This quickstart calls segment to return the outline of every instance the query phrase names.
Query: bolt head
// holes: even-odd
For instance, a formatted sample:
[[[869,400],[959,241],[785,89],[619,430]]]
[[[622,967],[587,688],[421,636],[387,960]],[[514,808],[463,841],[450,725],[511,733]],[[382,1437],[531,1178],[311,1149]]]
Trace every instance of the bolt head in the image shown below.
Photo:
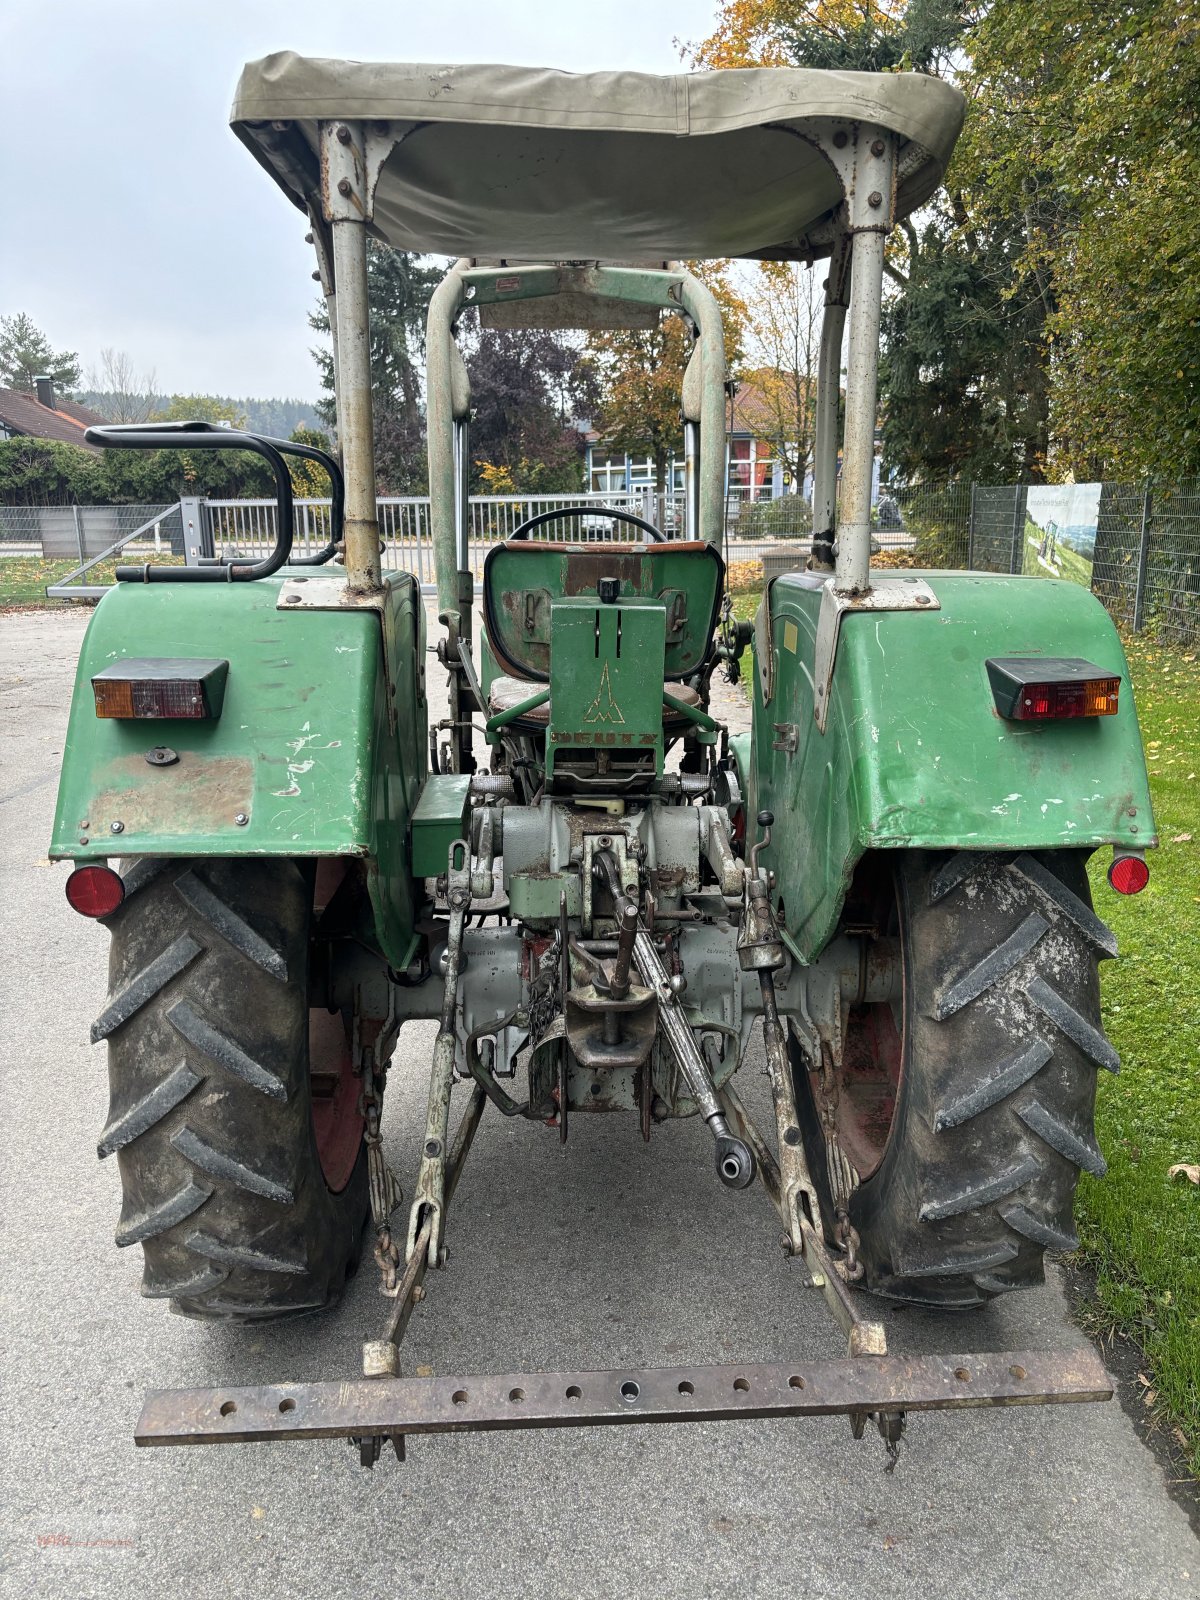
[[[882,204],[882,194],[878,191],[872,191],[868,197],[868,204],[871,208],[878,209]]]
[[[848,134],[843,130],[837,130],[833,136],[833,143],[836,148],[841,149],[845,147],[848,142]]]
[[[871,154],[877,158],[882,157],[886,150],[885,142],[881,139],[875,139],[871,145]]]
[[[110,832],[114,834],[121,834],[124,830],[124,823],[118,819],[110,823]]]
[[[234,819],[236,826],[246,826],[249,821],[249,817],[245,812],[240,812],[235,815]]]
[[[336,131],[336,136],[339,142],[344,145],[348,145],[351,141],[352,135],[348,126],[341,124]]]
[[[349,197],[352,192],[352,186],[349,180],[343,179],[338,182],[337,187],[338,193],[343,197]]]

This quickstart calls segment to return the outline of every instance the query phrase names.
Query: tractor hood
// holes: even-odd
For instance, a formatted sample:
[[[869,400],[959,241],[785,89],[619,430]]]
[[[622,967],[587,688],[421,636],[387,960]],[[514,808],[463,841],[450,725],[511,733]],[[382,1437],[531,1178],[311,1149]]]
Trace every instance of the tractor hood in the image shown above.
[[[902,217],[923,204],[939,185],[962,123],[964,99],[958,90],[929,75],[756,68],[661,76],[629,72],[572,73],[514,66],[366,63],[305,58],[282,51],[245,67],[230,116],[235,131],[298,207],[319,209],[318,122],[337,118],[397,139],[381,169],[371,225],[377,236],[397,248],[456,256],[609,261],[745,257],[810,260],[828,253],[843,186],[809,137],[833,120],[883,126],[901,137],[895,216]]]

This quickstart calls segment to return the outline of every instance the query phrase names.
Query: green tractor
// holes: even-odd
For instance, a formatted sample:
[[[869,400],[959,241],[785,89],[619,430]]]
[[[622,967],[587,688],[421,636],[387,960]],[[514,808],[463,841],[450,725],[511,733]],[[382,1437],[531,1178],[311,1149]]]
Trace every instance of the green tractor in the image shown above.
[[[872,572],[870,514],[881,290],[887,234],[939,184],[963,117],[958,92],[930,77],[754,69],[674,77],[343,63],[277,54],[245,69],[233,128],[309,222],[334,336],[340,462],[303,447],[199,425],[94,428],[92,442],[115,448],[248,448],[277,477],[277,545],[266,559],[123,568],[95,614],[80,659],[51,855],[73,861],[67,899],[111,929],[110,994],[92,1034],[108,1046],[112,1109],[99,1152],[116,1157],[125,1194],[116,1243],[142,1246],[145,1293],[197,1319],[263,1323],[334,1304],[372,1231],[387,1315],[356,1380],[151,1393],[136,1433],[143,1445],[345,1436],[373,1463],[384,1439],[438,1431],[841,1412],[896,1447],[907,1410],[1108,1398],[1104,1369],[1091,1352],[891,1356],[874,1296],[952,1310],[1042,1282],[1044,1252],[1071,1249],[1077,1173],[1105,1170],[1092,1125],[1097,1074],[1118,1068],[1100,1025],[1098,965],[1116,946],[1089,903],[1087,857],[1108,845],[1115,888],[1140,888],[1154,834],[1137,722],[1119,637],[1098,601],[1072,583],[956,572]],[[487,1108],[566,1142],[579,1117],[623,1111],[633,1139],[667,1139],[673,1118],[704,1119],[718,1183],[740,1192],[760,1183],[796,1256],[846,1332],[846,1358],[779,1365],[417,1378],[400,1376],[399,1345],[429,1275],[447,1268],[452,1196]],[[582,506],[531,518],[486,555],[479,606],[467,537],[470,389],[454,332],[468,308],[491,326],[644,327],[679,316],[694,339],[681,394],[686,460],[685,518],[671,536],[633,514]],[[726,370],[719,308],[681,259],[736,257],[823,263],[826,276],[810,561],[769,584],[753,625],[735,619],[725,594]],[[428,329],[429,481],[447,714],[428,726],[424,601],[413,575],[380,571],[365,280],[367,238],[457,258],[432,299]],[[379,1134],[390,1060],[405,1021],[437,1019],[421,1158],[406,1216]],[[323,459],[334,483],[333,537],[316,556],[295,557],[288,452]],[[711,683],[750,651],[752,731],[733,735],[712,712]],[[760,1026],[775,1126],[758,1128],[734,1085]],[[845,427],[839,440],[839,373],[846,335]]]

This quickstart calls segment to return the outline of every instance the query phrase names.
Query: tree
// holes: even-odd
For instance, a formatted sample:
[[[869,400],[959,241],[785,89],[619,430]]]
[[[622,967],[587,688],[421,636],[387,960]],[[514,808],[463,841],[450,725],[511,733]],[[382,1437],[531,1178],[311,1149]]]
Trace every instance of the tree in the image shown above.
[[[148,420],[155,408],[156,375],[153,369],[140,374],[135,371],[133,361],[127,352],[104,346],[101,350],[98,370],[88,373],[89,390],[103,393],[105,397],[104,411],[110,421],[118,423],[135,423]]]
[[[763,419],[763,437],[768,440],[799,493],[812,458],[824,274],[789,263],[765,262],[757,266],[746,292],[747,379],[752,381],[760,403],[756,410]]]
[[[483,330],[479,331],[465,357],[473,402],[469,444],[476,486],[488,493],[578,491],[585,440],[573,420],[594,410],[596,400],[594,372],[577,345],[546,330]]]
[[[20,435],[0,441],[0,505],[60,505],[94,503],[96,458],[88,451],[71,444]]]
[[[1164,468],[1181,477],[1200,472],[1200,281],[1193,267],[1200,252],[1200,219],[1193,199],[1200,144],[1200,10],[1199,0],[1130,0],[1106,11],[1099,27],[1095,7],[1082,0],[996,0],[973,32],[967,84],[974,98],[960,161],[976,209],[987,216],[1020,214],[1025,233],[1013,266],[1020,291],[1045,305],[1051,469],[1056,474],[1137,476]]]
[[[370,358],[374,415],[376,478],[382,492],[401,493],[424,492],[426,485],[423,411],[419,365],[424,358],[425,320],[430,298],[443,273],[438,265],[415,253],[398,251],[369,239],[367,260],[370,327]],[[321,385],[327,396],[317,407],[320,418],[332,426],[337,426],[332,352],[320,345],[312,353],[320,371]],[[327,310],[323,302],[308,320],[315,332],[330,335]]]
[[[77,353],[65,351],[55,353],[46,337],[24,312],[0,318],[0,383],[10,388],[31,392],[35,389],[35,378],[48,375],[59,393],[68,394],[80,383],[81,371]]]
[[[656,494],[665,493],[668,460],[683,447],[681,396],[683,375],[693,344],[682,317],[665,313],[652,331],[616,330],[593,334],[587,343],[598,378],[600,402],[597,424],[608,443],[617,449],[647,453],[653,462]],[[731,373],[741,361],[746,305],[731,283],[724,263],[691,263],[691,268],[715,294],[723,315],[727,364]]]

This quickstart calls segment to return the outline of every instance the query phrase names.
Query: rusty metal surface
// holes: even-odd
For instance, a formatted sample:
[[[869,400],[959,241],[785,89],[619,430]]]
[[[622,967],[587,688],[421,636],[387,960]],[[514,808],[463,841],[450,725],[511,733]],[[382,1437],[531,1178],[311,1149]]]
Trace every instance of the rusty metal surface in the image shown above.
[[[152,1391],[146,1398],[134,1438],[138,1446],[155,1446],[599,1425],[947,1409],[1099,1401],[1111,1398],[1112,1390],[1099,1356],[1089,1348],[1064,1352],[1015,1352],[950,1356],[897,1356],[783,1364],[364,1380],[274,1385],[245,1388]]]

